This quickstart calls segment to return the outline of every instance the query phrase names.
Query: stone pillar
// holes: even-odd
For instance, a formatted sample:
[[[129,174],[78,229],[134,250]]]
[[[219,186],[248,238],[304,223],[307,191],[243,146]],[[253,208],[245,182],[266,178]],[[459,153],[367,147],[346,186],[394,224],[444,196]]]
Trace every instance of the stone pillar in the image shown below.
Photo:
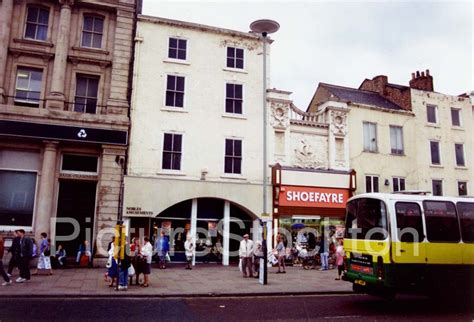
[[[226,266],[230,265],[229,264],[229,255],[230,233],[230,205],[229,201],[225,201],[224,206],[224,217],[223,215],[224,220],[223,231],[223,260],[222,264]]]
[[[37,199],[34,230],[35,238],[40,241],[40,234],[45,231],[50,237],[50,225],[51,217],[54,217],[52,212],[53,210],[53,200],[56,178],[56,166],[58,142],[50,141],[44,141],[45,144],[44,149],[43,160],[39,184],[39,191]]]
[[[197,219],[198,199],[192,199],[191,218],[191,222],[190,233],[192,237],[192,241],[195,247],[196,245],[196,239],[197,223]],[[192,265],[194,266],[195,264],[195,251],[194,253]]]
[[[8,53],[8,49],[11,30],[12,20],[13,4],[13,0],[2,0],[0,8],[0,44],[3,44],[0,47],[0,104],[6,103],[5,90],[4,85],[5,81],[4,77],[10,77],[6,75],[6,68]]]
[[[64,91],[67,61],[69,46],[69,40],[71,25],[70,26],[71,16],[71,6],[74,1],[72,0],[60,0],[61,6],[60,16],[58,29],[58,35],[56,45],[51,88],[49,95],[47,98],[47,108],[51,108],[64,109],[65,97]]]

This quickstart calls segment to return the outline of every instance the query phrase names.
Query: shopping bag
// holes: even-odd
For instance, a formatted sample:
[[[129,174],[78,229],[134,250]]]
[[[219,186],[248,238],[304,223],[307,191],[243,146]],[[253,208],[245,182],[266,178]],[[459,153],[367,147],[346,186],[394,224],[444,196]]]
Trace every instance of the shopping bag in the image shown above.
[[[165,261],[167,262],[171,262],[170,256],[168,252],[165,257]]]
[[[133,267],[132,263],[128,269],[128,275],[130,276],[134,276],[136,272],[135,273],[134,265]]]
[[[242,265],[242,260],[240,257],[239,264],[239,268],[240,272],[243,272]]]

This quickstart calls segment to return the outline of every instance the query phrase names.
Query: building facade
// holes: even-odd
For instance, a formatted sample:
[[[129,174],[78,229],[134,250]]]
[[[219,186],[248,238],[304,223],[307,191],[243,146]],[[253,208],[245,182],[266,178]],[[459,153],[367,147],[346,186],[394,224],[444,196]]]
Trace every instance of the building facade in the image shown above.
[[[244,233],[251,233],[253,238],[258,238],[259,220],[263,208],[262,151],[262,114],[263,80],[262,41],[258,35],[196,24],[148,16],[139,16],[136,41],[135,75],[131,119],[132,123],[127,175],[125,180],[124,216],[131,236],[149,236],[156,241],[162,229],[170,239],[172,261],[184,261],[184,242],[188,232],[196,237],[197,249],[196,260],[216,260],[226,264],[238,258],[239,241]],[[205,253],[211,249],[219,248],[223,255]]]
[[[82,242],[87,239],[96,247],[95,238],[103,228],[113,227],[117,219],[122,171],[128,140],[130,79],[135,15],[138,7],[134,0],[89,1],[73,0],[45,1],[23,1],[3,0],[0,4],[1,39],[0,56],[0,231],[8,236],[13,229],[23,228],[37,237],[43,232],[47,233],[56,244],[63,244],[70,255],[74,254]]]
[[[413,73],[408,86],[389,83],[387,76],[382,75],[366,80],[356,89],[321,83],[315,93],[308,111],[317,111],[326,103],[336,101],[345,104],[349,109],[350,155],[351,167],[357,171],[357,193],[368,192],[393,192],[403,190],[419,190],[431,192],[435,195],[447,195],[452,196],[467,195],[472,188],[473,173],[472,168],[473,116],[469,98],[438,93],[434,91],[433,78],[428,71]]]

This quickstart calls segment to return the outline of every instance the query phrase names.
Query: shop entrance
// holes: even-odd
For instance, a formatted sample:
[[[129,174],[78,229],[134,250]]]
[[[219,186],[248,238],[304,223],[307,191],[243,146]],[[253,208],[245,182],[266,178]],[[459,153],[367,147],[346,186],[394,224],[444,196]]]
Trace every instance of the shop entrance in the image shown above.
[[[87,238],[92,246],[91,239],[93,232],[93,227],[95,210],[96,190],[97,183],[88,181],[74,181],[60,180],[57,213],[58,221],[56,224],[56,247],[61,243],[65,249],[68,256],[75,256],[80,246]],[[80,225],[78,227],[72,224],[76,222]],[[77,235],[75,238],[71,239],[67,237]]]

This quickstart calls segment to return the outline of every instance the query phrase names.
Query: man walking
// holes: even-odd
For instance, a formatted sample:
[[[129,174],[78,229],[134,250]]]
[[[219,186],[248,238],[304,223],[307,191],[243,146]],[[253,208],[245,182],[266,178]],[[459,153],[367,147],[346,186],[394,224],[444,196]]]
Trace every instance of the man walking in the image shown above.
[[[18,260],[18,264],[20,271],[20,277],[16,279],[16,283],[24,283],[25,281],[29,281],[31,277],[29,265],[31,258],[33,250],[33,243],[31,239],[25,235],[25,231],[22,229],[18,230],[18,234],[20,238],[20,255]]]
[[[18,262],[19,258],[20,250],[20,239],[21,239],[19,235],[18,230],[15,230],[14,235],[14,237],[12,241],[12,244],[8,251],[9,252],[11,253],[11,259],[10,259],[7,272],[9,277],[11,277],[14,268],[19,266]]]
[[[252,267],[252,261],[254,250],[254,245],[252,240],[249,240],[249,234],[244,234],[243,239],[240,243],[239,254],[239,256],[242,261],[242,270],[243,276],[244,278],[253,276]],[[248,276],[247,273],[247,269],[248,271]]]

